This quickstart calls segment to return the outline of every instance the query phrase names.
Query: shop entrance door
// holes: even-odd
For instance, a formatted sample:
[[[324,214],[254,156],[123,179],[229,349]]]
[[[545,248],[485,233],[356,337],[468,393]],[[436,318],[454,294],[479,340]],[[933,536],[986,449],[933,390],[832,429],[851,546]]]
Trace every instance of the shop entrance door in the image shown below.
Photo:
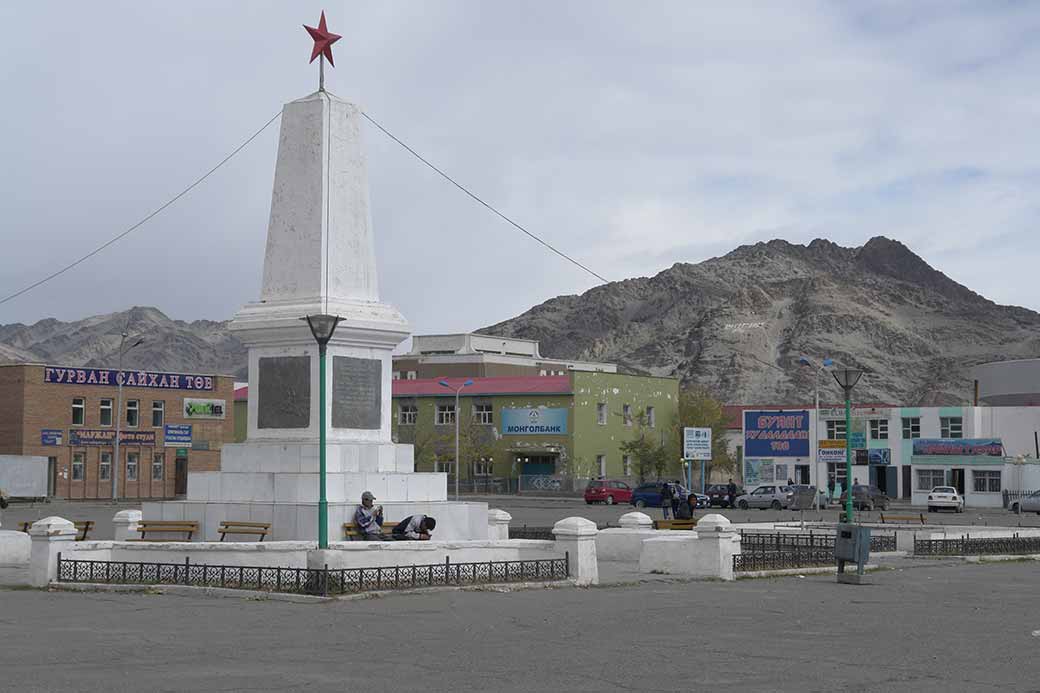
[[[912,497],[912,476],[911,467],[905,464],[902,468],[902,495],[903,499],[910,500]]]
[[[795,480],[797,484],[808,485],[811,483],[810,478],[810,465],[795,465]]]
[[[954,468],[950,470],[950,485],[956,488],[959,495],[963,497],[965,493],[965,470],[962,468]]]
[[[185,496],[187,489],[187,466],[188,460],[182,456],[175,459],[175,496]]]

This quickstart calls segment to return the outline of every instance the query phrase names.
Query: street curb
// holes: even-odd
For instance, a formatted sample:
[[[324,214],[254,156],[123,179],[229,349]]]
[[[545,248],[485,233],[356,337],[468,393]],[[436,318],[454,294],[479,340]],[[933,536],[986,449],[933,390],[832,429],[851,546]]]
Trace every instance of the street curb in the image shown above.
[[[800,575],[837,574],[837,566],[826,566],[824,567],[794,568],[768,571],[752,571],[735,573],[736,580],[775,577],[786,577]],[[868,571],[879,570],[879,564],[868,564],[863,568]]]

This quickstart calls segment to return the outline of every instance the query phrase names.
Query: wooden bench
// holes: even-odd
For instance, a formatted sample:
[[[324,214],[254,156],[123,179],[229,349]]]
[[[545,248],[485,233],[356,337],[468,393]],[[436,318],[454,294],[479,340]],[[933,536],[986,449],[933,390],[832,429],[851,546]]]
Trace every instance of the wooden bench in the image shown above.
[[[186,534],[186,541],[191,541],[194,534],[199,531],[199,526],[197,521],[141,521],[136,531],[141,532],[141,538],[137,539],[131,539],[128,541],[177,541],[170,539],[150,539],[146,538],[146,533],[165,532],[177,533],[182,532]]]
[[[880,520],[882,524],[893,523],[919,522],[921,525],[925,525],[927,522],[924,514],[912,515],[886,515],[882,512],[880,515]]]
[[[360,529],[353,523],[343,523],[344,538],[348,540],[363,540]],[[389,536],[392,530],[398,523],[395,521],[384,521],[382,528],[382,534],[385,536]]]
[[[227,533],[236,534],[244,534],[259,535],[259,541],[262,542],[266,536],[270,533],[271,523],[222,521],[217,531],[222,535],[220,541],[223,542]]]
[[[697,523],[697,519],[664,519],[654,521],[654,528],[660,530],[690,530],[694,529]]]
[[[74,524],[77,530],[77,541],[82,541],[86,540],[90,531],[94,529],[95,524],[94,521],[75,521]],[[24,521],[19,523],[20,531],[28,533],[34,521]]]

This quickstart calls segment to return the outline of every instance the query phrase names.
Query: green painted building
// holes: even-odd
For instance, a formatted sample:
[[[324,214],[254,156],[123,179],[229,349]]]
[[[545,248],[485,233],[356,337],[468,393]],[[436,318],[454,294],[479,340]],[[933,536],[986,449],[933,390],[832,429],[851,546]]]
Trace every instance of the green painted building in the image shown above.
[[[679,440],[675,426],[680,382],[676,379],[591,371],[572,370],[562,375],[493,377],[393,380],[393,430],[396,441],[415,445],[416,471],[445,471],[454,474],[456,394],[459,389],[459,445],[462,479],[487,480],[556,475],[579,478],[600,477],[636,479],[639,475],[639,459],[622,451],[622,443],[642,439],[654,447],[663,446],[667,451],[667,475],[678,475]],[[645,476],[655,476],[648,468]]]

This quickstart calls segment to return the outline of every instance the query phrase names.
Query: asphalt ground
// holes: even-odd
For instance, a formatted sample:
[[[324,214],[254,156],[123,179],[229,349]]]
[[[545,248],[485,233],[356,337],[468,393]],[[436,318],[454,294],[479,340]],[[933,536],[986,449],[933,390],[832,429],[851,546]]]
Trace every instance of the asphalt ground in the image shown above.
[[[546,498],[498,495],[488,496],[464,496],[463,500],[488,502],[489,507],[502,509],[512,514],[511,526],[550,527],[558,520],[575,515],[587,518],[601,525],[617,525],[621,515],[636,509],[629,505],[586,504],[581,498]],[[113,536],[112,516],[120,509],[140,508],[140,503],[126,502],[115,505],[105,502],[73,501],[53,501],[48,503],[14,503],[6,511],[0,511],[0,523],[3,529],[18,529],[18,522],[55,515],[71,520],[94,520],[96,527],[90,538],[108,539]],[[970,510],[960,514],[950,512],[924,513],[928,524],[1040,527],[1040,516],[1033,514],[1016,515],[1002,509]],[[814,521],[837,522],[839,510],[797,512],[765,510],[739,510],[715,508],[698,510],[695,516],[699,517],[709,512],[720,512],[735,523],[781,521]],[[923,513],[923,509],[897,504],[886,514],[902,515]],[[863,521],[880,521],[880,511],[855,513]],[[663,517],[661,508],[640,509],[655,519]]]
[[[832,575],[681,584],[657,582],[625,587],[540,589],[514,592],[443,592],[313,604],[193,596],[0,590],[0,689],[14,691],[539,691],[756,690],[785,691],[1040,691],[1040,592],[1033,589],[1040,567],[1036,562],[971,565],[948,560],[871,573],[867,585],[838,585]]]

